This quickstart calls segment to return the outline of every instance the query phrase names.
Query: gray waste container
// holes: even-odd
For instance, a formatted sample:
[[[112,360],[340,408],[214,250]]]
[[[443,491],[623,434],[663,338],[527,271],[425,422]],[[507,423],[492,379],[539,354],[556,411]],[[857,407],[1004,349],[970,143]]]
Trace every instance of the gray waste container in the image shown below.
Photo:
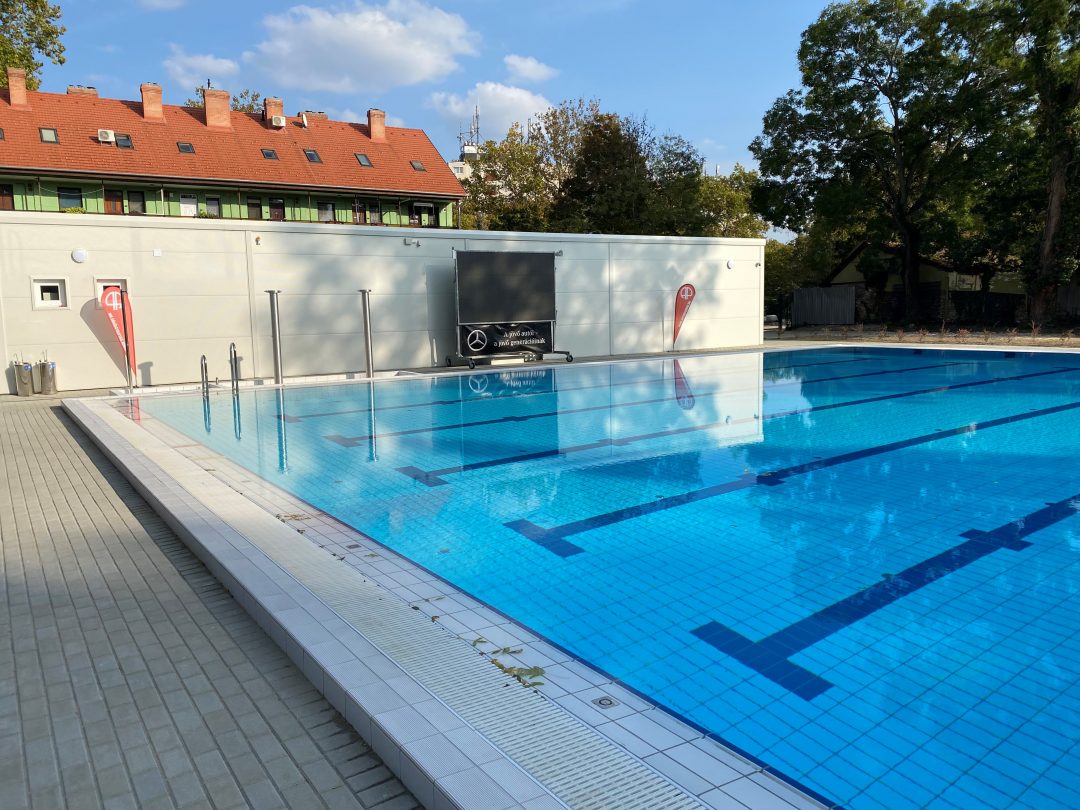
[[[16,392],[18,396],[27,397],[33,395],[33,365],[29,363],[24,363],[14,362],[13,369],[16,385]]]
[[[37,364],[40,394],[57,394],[56,375],[56,363],[53,361],[42,361]]]

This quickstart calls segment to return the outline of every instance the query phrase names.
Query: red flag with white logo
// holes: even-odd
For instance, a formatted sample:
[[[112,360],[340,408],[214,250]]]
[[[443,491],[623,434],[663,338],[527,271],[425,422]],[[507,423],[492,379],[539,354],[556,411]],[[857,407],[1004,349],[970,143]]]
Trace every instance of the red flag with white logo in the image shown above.
[[[119,344],[127,360],[128,365],[134,377],[136,371],[136,361],[130,300],[126,292],[117,286],[108,286],[103,289],[100,301]]]
[[[689,308],[696,295],[696,289],[692,284],[686,283],[681,286],[676,293],[673,338],[673,346],[679,335],[683,323]]]

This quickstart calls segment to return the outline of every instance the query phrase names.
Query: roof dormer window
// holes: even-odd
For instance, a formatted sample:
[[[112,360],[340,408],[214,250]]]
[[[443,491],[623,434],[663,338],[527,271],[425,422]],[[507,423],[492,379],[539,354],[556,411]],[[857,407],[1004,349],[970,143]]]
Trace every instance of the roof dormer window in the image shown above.
[[[422,172],[426,172],[426,169],[422,161],[418,160],[411,160],[410,163],[412,167],[415,171]]]
[[[269,148],[262,148],[261,151],[263,158],[267,160],[278,160],[278,156],[276,150]]]
[[[0,128],[0,141],[4,140],[4,132],[3,128]]]
[[[355,156],[359,164],[364,167],[372,167],[372,162],[367,154],[361,153],[355,153]]]
[[[54,128],[41,127],[39,130],[40,139],[42,143],[53,144],[58,144],[59,142],[58,131]]]
[[[188,142],[177,142],[178,151],[181,153],[190,154],[195,154],[195,148],[192,143]]]
[[[312,163],[320,163],[322,162],[321,158],[318,153],[316,149],[306,148],[303,151],[308,161]]]
[[[133,142],[130,134],[115,134],[115,143],[117,148],[122,149],[133,149]]]

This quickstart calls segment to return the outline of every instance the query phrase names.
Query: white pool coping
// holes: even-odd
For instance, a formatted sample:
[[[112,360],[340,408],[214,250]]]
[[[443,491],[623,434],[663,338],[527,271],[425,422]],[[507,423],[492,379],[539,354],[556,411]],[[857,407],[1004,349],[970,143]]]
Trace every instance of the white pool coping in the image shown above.
[[[138,425],[117,409],[124,397],[65,401],[66,408],[235,597],[368,742],[425,807],[470,809],[541,808],[821,808],[820,803],[753,763],[390,550],[145,414]],[[526,689],[490,662],[496,656],[507,667],[544,667],[543,685]]]

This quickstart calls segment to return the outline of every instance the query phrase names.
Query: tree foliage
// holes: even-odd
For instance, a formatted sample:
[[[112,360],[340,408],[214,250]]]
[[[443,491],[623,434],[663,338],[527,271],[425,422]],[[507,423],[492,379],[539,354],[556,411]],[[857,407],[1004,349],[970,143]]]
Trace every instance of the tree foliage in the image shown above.
[[[689,141],[671,132],[657,138],[645,120],[602,111],[598,101],[578,99],[555,106],[524,126],[515,123],[503,139],[482,144],[470,178],[464,182],[467,195],[463,208],[463,225],[482,229],[699,236],[762,236],[766,226],[750,209],[750,192],[757,175],[738,166],[730,177],[705,177],[702,173],[703,157]]]
[[[264,110],[261,93],[245,87],[239,93],[231,95],[230,106],[233,111],[249,113],[260,113]],[[204,92],[206,88],[196,87],[194,93],[194,97],[187,99],[183,106],[201,108],[205,106]]]
[[[6,86],[6,67],[24,68],[27,75],[27,87],[32,90],[40,86],[40,71],[44,63],[38,59],[39,55],[58,65],[65,63],[64,47],[60,39],[67,29],[59,24],[61,13],[59,5],[50,4],[47,0],[0,0],[0,84]]]
[[[910,319],[919,318],[917,289],[923,233],[938,202],[955,186],[970,182],[977,162],[972,157],[990,141],[1003,105],[998,77],[980,68],[978,43],[948,25],[946,6],[927,7],[923,0],[856,0],[830,5],[803,34],[799,52],[802,86],[779,98],[765,116],[763,133],[750,147],[760,164],[762,180],[755,199],[770,221],[798,231],[821,215],[835,221],[869,216],[868,228],[889,234],[904,246],[903,271],[906,310]]]

